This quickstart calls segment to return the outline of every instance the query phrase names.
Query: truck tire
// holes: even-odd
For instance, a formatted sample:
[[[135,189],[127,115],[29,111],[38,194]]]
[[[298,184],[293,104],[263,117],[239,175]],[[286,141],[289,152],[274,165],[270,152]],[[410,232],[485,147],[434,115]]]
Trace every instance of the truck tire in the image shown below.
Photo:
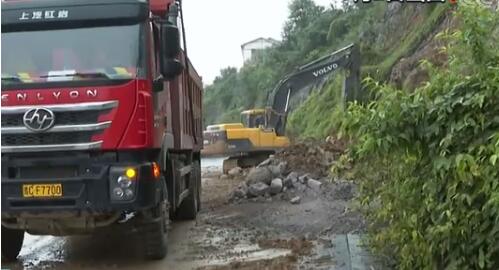
[[[202,186],[201,165],[200,167],[200,161],[198,161],[193,164],[194,168],[194,176],[196,177],[197,187],[197,211],[199,212],[201,210],[202,204],[201,200]]]
[[[1,252],[2,258],[6,261],[15,261],[21,250],[24,238],[24,231],[22,230],[10,229],[3,226],[1,228],[2,239],[1,237]]]
[[[200,169],[199,162],[193,162],[192,166],[192,170],[189,176],[189,195],[184,199],[179,207],[176,211],[176,219],[181,220],[192,220],[196,219],[198,211],[198,207],[199,205],[198,201],[200,197],[199,188],[198,188],[200,176],[198,178],[196,174],[200,174]]]
[[[144,227],[144,245],[145,243],[144,252],[145,258],[149,260],[160,260],[166,257],[168,250],[167,244],[168,240],[168,227],[169,219],[168,208],[166,199],[154,210],[159,212],[160,219],[158,221],[145,224]]]

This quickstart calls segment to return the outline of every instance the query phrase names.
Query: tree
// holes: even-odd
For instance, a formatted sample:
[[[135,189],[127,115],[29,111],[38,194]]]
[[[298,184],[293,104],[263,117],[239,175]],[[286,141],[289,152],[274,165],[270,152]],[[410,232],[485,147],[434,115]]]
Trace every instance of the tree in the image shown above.
[[[324,10],[325,9],[321,6],[316,5],[314,1],[310,0],[293,0],[289,6],[290,14],[286,23],[284,27],[284,33],[283,33],[285,41],[293,41],[294,36],[303,31],[307,26],[311,25],[314,20],[321,15]]]

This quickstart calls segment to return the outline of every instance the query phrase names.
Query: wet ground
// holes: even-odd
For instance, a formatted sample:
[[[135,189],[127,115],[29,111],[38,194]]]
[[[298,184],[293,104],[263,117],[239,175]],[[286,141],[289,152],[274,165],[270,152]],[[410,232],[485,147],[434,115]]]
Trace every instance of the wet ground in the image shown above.
[[[359,214],[351,210],[350,202],[335,198],[334,194],[326,192],[305,196],[300,204],[292,205],[284,198],[267,198],[263,200],[228,203],[229,194],[242,180],[242,178],[220,178],[222,158],[203,160],[203,191],[202,195],[203,207],[196,221],[172,224],[169,236],[170,241],[168,258],[160,261],[145,261],[140,257],[139,246],[140,236],[117,234],[69,237],[33,236],[27,235],[18,262],[11,264],[2,264],[2,268],[15,269],[200,269],[354,269],[355,262],[361,266],[355,269],[369,269],[359,260],[367,256],[352,256],[356,251],[360,254],[357,234],[364,232],[364,225]],[[346,253],[341,255],[342,250]]]

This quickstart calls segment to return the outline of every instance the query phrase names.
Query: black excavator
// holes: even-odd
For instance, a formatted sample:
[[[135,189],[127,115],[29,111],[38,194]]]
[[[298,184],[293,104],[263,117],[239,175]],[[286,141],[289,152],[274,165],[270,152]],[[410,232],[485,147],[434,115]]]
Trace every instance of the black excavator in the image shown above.
[[[277,136],[284,136],[287,122],[287,117],[290,107],[290,100],[300,90],[315,84],[325,79],[339,69],[344,69],[346,73],[343,85],[343,97],[346,103],[361,99],[360,86],[360,54],[359,49],[355,44],[350,45],[298,68],[298,70],[281,80],[273,92],[266,110],[266,122],[265,127],[274,129]]]
[[[205,133],[205,156],[212,155],[229,156],[224,162],[223,169],[225,173],[235,166],[244,167],[255,166],[272,154],[279,150],[289,146],[290,142],[285,133],[291,98],[297,93],[306,88],[310,89],[319,83],[323,82],[339,69],[345,70],[345,78],[343,86],[343,95],[345,102],[349,102],[360,99],[362,95],[360,84],[360,68],[361,62],[359,48],[354,43],[348,46],[300,67],[280,81],[269,96],[267,107],[263,109],[257,109],[245,111],[241,114],[242,122],[247,124],[226,124],[212,125]],[[217,140],[210,140],[213,136]]]

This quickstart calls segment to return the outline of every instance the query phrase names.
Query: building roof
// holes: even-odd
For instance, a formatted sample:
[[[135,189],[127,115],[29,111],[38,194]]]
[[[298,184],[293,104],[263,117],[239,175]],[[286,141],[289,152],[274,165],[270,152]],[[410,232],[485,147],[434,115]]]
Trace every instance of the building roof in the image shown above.
[[[263,40],[268,42],[271,43],[275,44],[279,42],[279,41],[276,40],[272,38],[266,38],[261,37],[254,39],[245,43],[241,45],[241,48],[243,48],[247,45]]]

